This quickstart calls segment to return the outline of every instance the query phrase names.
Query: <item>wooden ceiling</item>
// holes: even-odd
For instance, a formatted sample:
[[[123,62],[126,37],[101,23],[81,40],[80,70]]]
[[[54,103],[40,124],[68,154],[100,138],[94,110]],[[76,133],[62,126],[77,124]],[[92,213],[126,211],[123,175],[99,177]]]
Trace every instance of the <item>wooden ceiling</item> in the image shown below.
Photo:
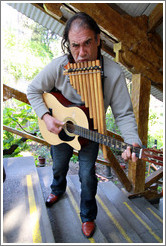
[[[132,16],[128,14],[116,4],[102,3],[76,3],[38,3],[34,5],[60,22],[64,24],[67,20],[66,15],[71,16],[75,12],[81,11],[85,12],[94,18],[102,30],[101,38],[104,40],[102,48],[105,51],[115,58],[116,61],[124,65],[131,73],[139,73],[150,80],[152,85],[159,89],[161,91],[163,91],[163,44],[162,39],[156,31],[157,27],[163,22],[163,3],[158,3],[149,15]]]

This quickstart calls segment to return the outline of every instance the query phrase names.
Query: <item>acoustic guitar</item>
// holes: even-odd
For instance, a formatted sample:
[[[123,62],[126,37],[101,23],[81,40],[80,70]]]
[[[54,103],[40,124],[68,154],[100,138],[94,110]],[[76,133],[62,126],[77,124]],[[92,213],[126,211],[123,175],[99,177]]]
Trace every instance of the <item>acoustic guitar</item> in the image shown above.
[[[163,165],[163,153],[161,150],[146,148],[135,147],[131,145],[106,135],[101,134],[96,131],[89,129],[89,124],[92,125],[90,120],[88,120],[88,109],[84,105],[76,106],[65,98],[60,92],[53,92],[51,93],[44,93],[43,96],[44,101],[50,112],[52,116],[61,121],[65,123],[61,132],[57,135],[48,131],[45,123],[42,119],[38,118],[39,128],[41,133],[43,137],[49,144],[53,145],[57,145],[63,143],[67,143],[76,150],[80,151],[81,145],[79,139],[80,136],[85,139],[86,139],[108,146],[113,149],[123,152],[129,145],[132,152],[135,152],[138,158],[158,165]]]

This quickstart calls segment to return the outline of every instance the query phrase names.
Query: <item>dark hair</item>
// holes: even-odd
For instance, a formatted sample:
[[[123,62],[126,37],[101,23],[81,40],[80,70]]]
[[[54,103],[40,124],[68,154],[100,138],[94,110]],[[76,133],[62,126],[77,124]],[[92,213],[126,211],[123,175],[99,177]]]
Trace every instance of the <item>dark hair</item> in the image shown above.
[[[81,26],[85,26],[85,27],[94,31],[97,40],[97,34],[100,34],[100,29],[95,20],[92,18],[87,14],[83,12],[78,12],[67,21],[63,34],[63,37],[61,42],[61,46],[64,53],[67,51],[68,53],[70,63],[71,61],[72,63],[73,59],[70,49],[69,41],[68,36],[69,32],[71,28],[72,23],[77,19],[81,20],[80,25]],[[100,44],[98,48],[98,58],[100,57],[101,43],[100,41]]]

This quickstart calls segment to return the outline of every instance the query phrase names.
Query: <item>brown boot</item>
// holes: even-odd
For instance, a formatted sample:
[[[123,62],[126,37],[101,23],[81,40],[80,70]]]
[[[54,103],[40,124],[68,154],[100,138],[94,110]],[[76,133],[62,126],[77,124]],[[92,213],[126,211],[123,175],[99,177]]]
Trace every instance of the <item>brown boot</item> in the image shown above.
[[[82,224],[82,231],[85,237],[89,238],[92,237],[93,233],[94,235],[95,227],[95,223],[92,221],[88,221],[83,223]]]
[[[56,202],[59,200],[59,196],[57,196],[51,193],[47,198],[46,202],[46,206],[50,207],[51,206]]]

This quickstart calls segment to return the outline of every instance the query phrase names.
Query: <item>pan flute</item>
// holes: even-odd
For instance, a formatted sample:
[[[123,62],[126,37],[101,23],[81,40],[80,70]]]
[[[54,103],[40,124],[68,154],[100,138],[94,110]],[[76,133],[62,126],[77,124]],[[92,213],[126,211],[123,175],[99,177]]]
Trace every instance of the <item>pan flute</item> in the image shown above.
[[[106,126],[105,115],[104,104],[102,87],[101,72],[100,60],[95,60],[97,61],[92,61],[77,63],[68,63],[64,72],[64,75],[68,75],[70,80],[70,83],[80,96],[81,96],[81,100],[85,103],[85,107],[89,107],[89,117],[94,120],[93,121],[93,126],[94,130],[97,130],[99,134],[100,133],[106,135]],[[104,147],[104,144],[102,147],[104,158],[107,158],[105,145]]]

